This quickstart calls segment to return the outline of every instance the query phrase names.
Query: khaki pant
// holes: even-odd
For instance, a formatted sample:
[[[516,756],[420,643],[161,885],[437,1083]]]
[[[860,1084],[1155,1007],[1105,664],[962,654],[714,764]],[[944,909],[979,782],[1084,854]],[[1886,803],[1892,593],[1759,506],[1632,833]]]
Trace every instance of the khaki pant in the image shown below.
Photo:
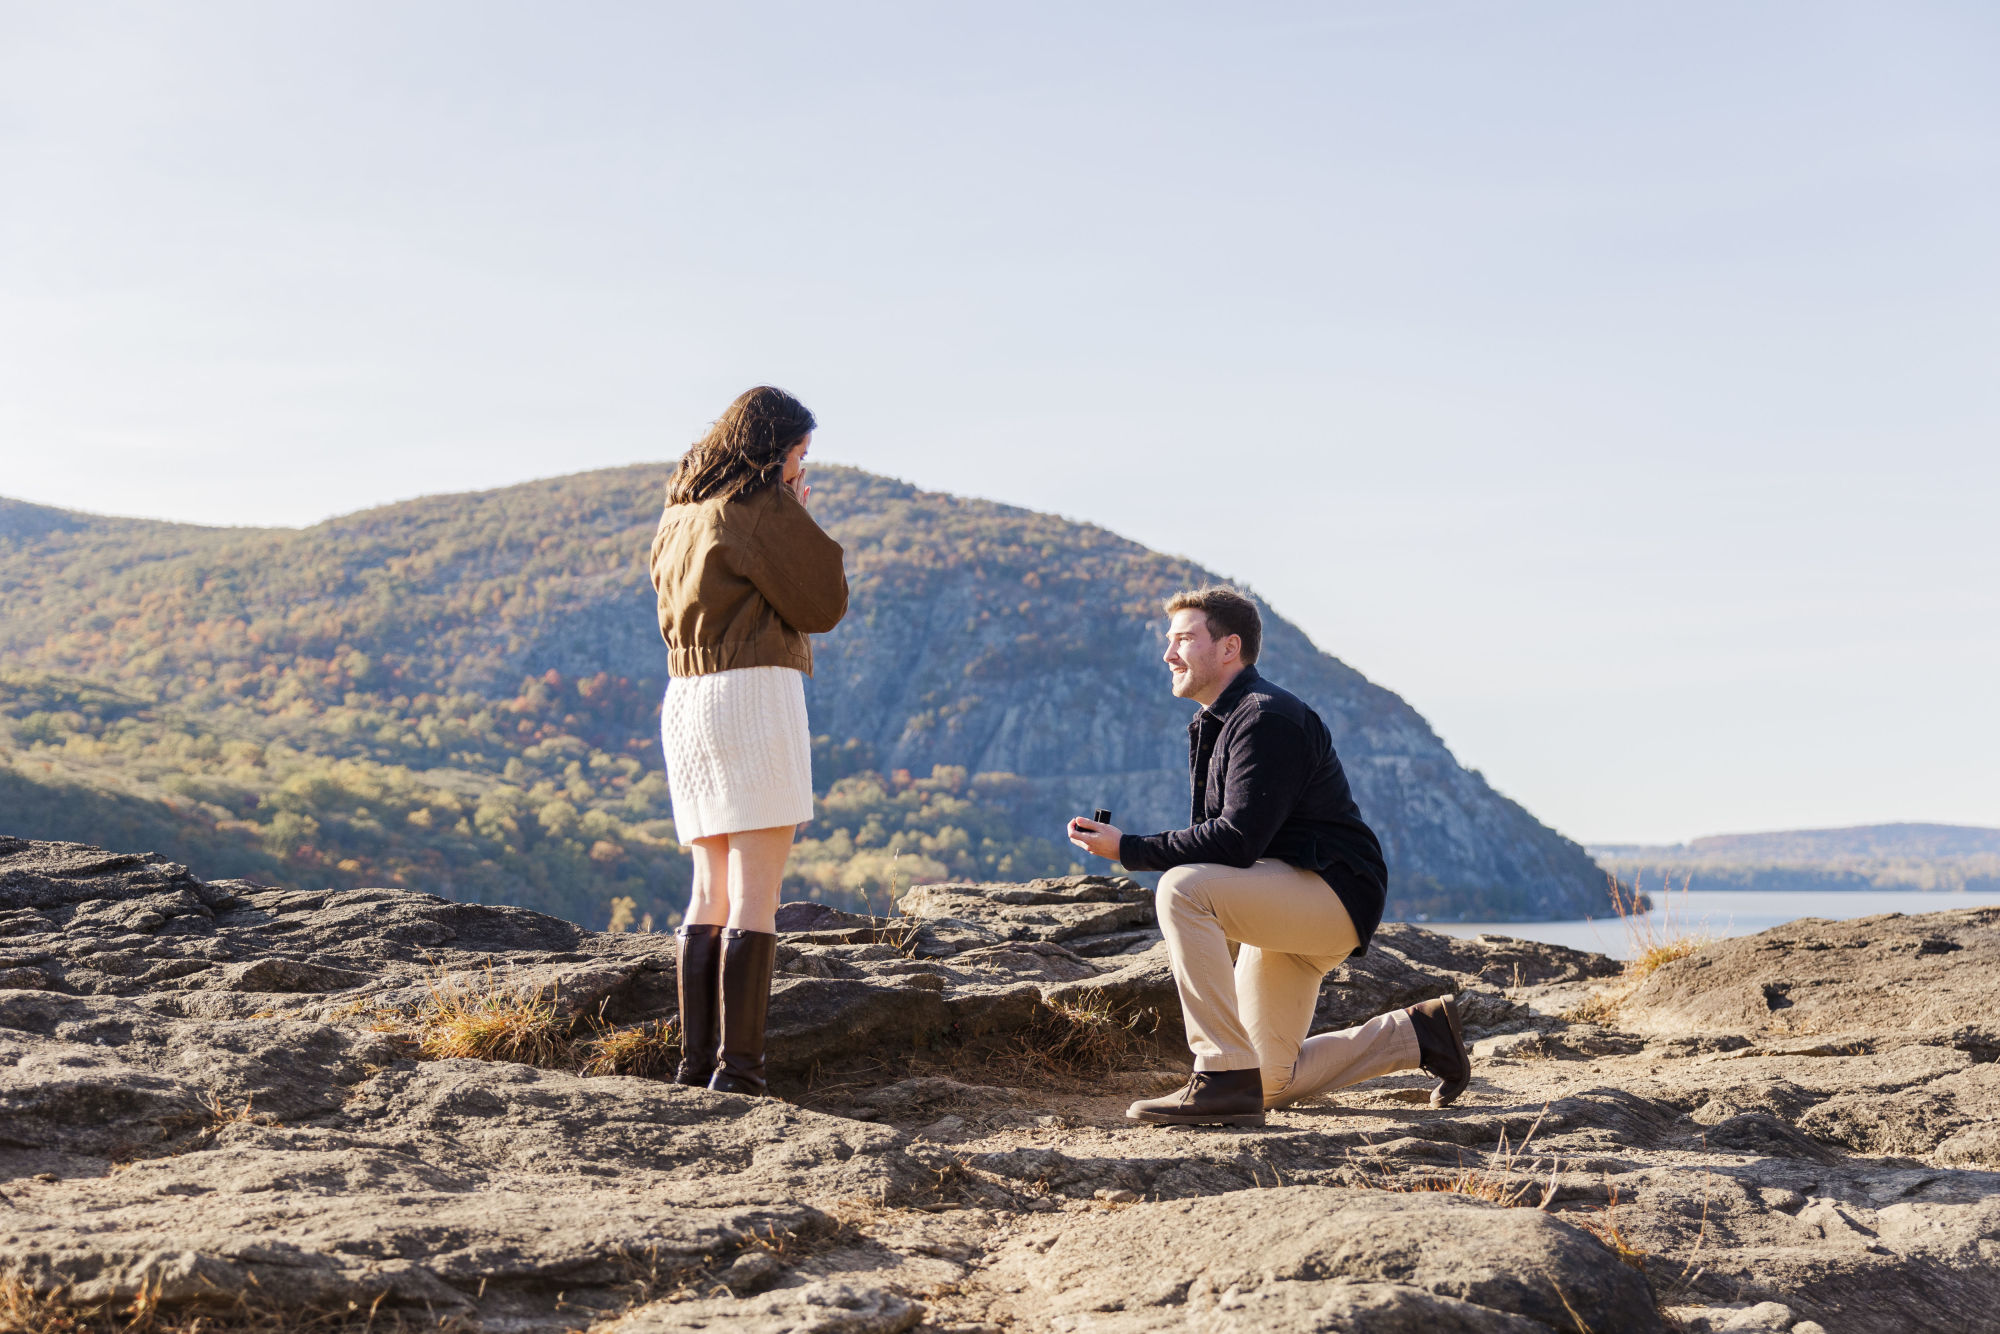
[[[1166,871],[1156,892],[1159,921],[1169,947],[1191,1048],[1198,1070],[1261,1069],[1266,1105],[1277,1105],[1421,1064],[1416,1032],[1406,1011],[1396,1010],[1348,1030],[1307,1037],[1323,976],[1341,963],[1359,943],[1355,928],[1334,890],[1318,874],[1265,858],[1246,869],[1199,862]],[[1242,945],[1233,969],[1229,949],[1231,940]]]

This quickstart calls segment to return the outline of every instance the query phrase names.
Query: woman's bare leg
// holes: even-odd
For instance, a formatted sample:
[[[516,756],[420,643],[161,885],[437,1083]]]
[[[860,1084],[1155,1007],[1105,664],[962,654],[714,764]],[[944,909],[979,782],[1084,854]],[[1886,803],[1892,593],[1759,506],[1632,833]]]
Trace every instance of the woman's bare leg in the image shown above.
[[[684,921],[688,925],[730,925],[729,860],[729,834],[695,839],[690,846],[693,868],[690,902]]]
[[[775,920],[784,869],[796,830],[790,825],[727,834],[727,927],[770,934],[775,931]]]
[[[709,1087],[718,1092],[758,1095],[765,1094],[765,1035],[776,949],[775,916],[783,872],[795,830],[789,826],[728,834],[728,921],[721,935],[723,952],[720,979],[722,1030],[720,1057]]]

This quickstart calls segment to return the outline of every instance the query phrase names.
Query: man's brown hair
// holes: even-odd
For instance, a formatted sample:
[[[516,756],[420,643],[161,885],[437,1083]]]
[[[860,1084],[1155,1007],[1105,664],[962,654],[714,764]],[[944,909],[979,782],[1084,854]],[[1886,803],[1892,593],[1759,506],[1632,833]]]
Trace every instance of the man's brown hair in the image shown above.
[[[1254,602],[1236,589],[1226,586],[1216,585],[1177,593],[1164,604],[1169,618],[1178,611],[1192,609],[1203,613],[1211,637],[1219,640],[1233,634],[1241,639],[1240,659],[1246,665],[1255,664],[1261,648],[1261,617]]]

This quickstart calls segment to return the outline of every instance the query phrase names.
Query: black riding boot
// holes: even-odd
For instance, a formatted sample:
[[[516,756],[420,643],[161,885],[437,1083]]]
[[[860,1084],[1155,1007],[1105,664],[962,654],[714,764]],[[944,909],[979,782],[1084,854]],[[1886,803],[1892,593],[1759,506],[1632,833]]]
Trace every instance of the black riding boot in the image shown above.
[[[723,927],[711,925],[686,925],[677,929],[677,968],[682,1051],[674,1082],[686,1085],[706,1086],[715,1070],[720,1039],[720,980]]]
[[[721,988],[722,1032],[720,1060],[708,1087],[716,1091],[761,1095],[766,1091],[764,1052],[766,1022],[777,939],[776,934],[728,928],[722,934]]]

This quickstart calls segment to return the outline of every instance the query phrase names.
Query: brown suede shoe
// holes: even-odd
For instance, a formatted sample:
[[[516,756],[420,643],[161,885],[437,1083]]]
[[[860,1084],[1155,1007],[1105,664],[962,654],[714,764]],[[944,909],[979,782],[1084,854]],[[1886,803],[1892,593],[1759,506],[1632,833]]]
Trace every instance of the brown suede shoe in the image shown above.
[[[1159,1124],[1262,1126],[1265,1122],[1261,1071],[1254,1068],[1248,1070],[1195,1072],[1187,1085],[1173,1094],[1132,1103],[1125,1114],[1128,1119]]]
[[[1446,997],[1423,1002],[1408,1008],[1418,1038],[1422,1068],[1442,1081],[1430,1096],[1430,1105],[1435,1108],[1447,1107],[1460,1096],[1468,1085],[1471,1073],[1469,1050],[1464,1043],[1459,1013],[1454,998]]]

